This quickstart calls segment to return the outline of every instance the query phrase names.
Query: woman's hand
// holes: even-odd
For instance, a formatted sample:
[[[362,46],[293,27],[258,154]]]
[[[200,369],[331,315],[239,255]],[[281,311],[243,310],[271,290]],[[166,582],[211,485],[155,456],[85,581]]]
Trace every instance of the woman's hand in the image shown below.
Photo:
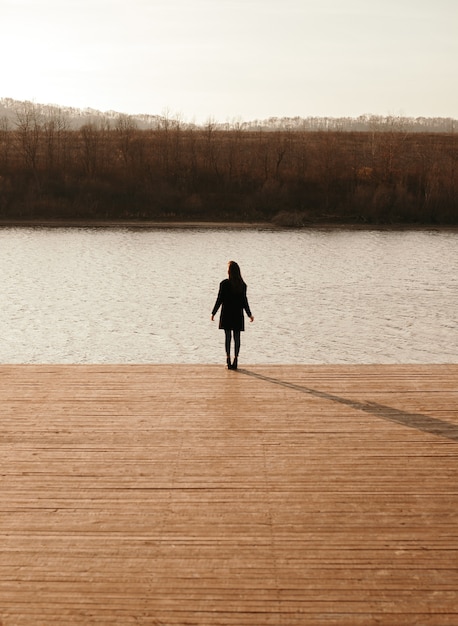
[[[214,321],[214,315],[211,315],[211,321]]]
[[[253,322],[254,320],[254,316],[250,316],[250,322]]]

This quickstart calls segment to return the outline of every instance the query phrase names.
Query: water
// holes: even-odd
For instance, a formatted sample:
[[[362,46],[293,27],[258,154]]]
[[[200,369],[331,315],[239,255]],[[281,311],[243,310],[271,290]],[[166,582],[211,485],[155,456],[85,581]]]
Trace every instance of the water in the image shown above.
[[[223,332],[209,320],[220,280],[226,277],[228,259],[238,260],[248,287],[248,296],[255,320],[242,335],[241,363],[436,363],[457,362],[458,346],[457,316],[458,260],[457,232],[450,231],[413,231],[409,232],[203,229],[26,229],[0,228],[0,363],[224,363]]]

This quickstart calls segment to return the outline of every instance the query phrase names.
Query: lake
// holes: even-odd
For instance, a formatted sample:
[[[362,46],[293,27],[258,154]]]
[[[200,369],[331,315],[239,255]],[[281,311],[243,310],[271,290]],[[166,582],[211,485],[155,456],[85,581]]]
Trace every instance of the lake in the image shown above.
[[[444,230],[381,231],[375,230],[295,230],[196,228],[145,229],[125,228],[1,228],[0,233],[0,264],[1,270],[0,363],[224,363],[224,334],[210,318],[220,281],[226,277],[228,260],[238,261],[248,288],[248,297],[255,320],[242,335],[240,365],[262,363],[457,363],[458,255],[457,232]]]

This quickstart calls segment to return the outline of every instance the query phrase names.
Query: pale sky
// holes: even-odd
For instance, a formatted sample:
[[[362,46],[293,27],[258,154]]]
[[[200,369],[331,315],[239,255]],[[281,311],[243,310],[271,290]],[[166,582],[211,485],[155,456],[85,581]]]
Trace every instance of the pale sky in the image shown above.
[[[247,121],[275,116],[341,116],[356,117],[362,114],[440,117],[458,117],[458,0],[0,0],[1,47],[0,96],[37,102],[128,113],[170,114],[188,121]]]

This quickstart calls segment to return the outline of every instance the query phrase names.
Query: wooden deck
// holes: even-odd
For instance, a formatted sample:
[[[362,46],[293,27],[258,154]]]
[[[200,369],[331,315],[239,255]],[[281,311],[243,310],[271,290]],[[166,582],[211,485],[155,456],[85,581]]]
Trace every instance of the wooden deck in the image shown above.
[[[250,366],[234,373],[221,366],[102,366],[0,366],[0,620],[1,626],[99,624],[264,626],[327,625],[445,626],[458,624],[458,365],[416,366]]]

